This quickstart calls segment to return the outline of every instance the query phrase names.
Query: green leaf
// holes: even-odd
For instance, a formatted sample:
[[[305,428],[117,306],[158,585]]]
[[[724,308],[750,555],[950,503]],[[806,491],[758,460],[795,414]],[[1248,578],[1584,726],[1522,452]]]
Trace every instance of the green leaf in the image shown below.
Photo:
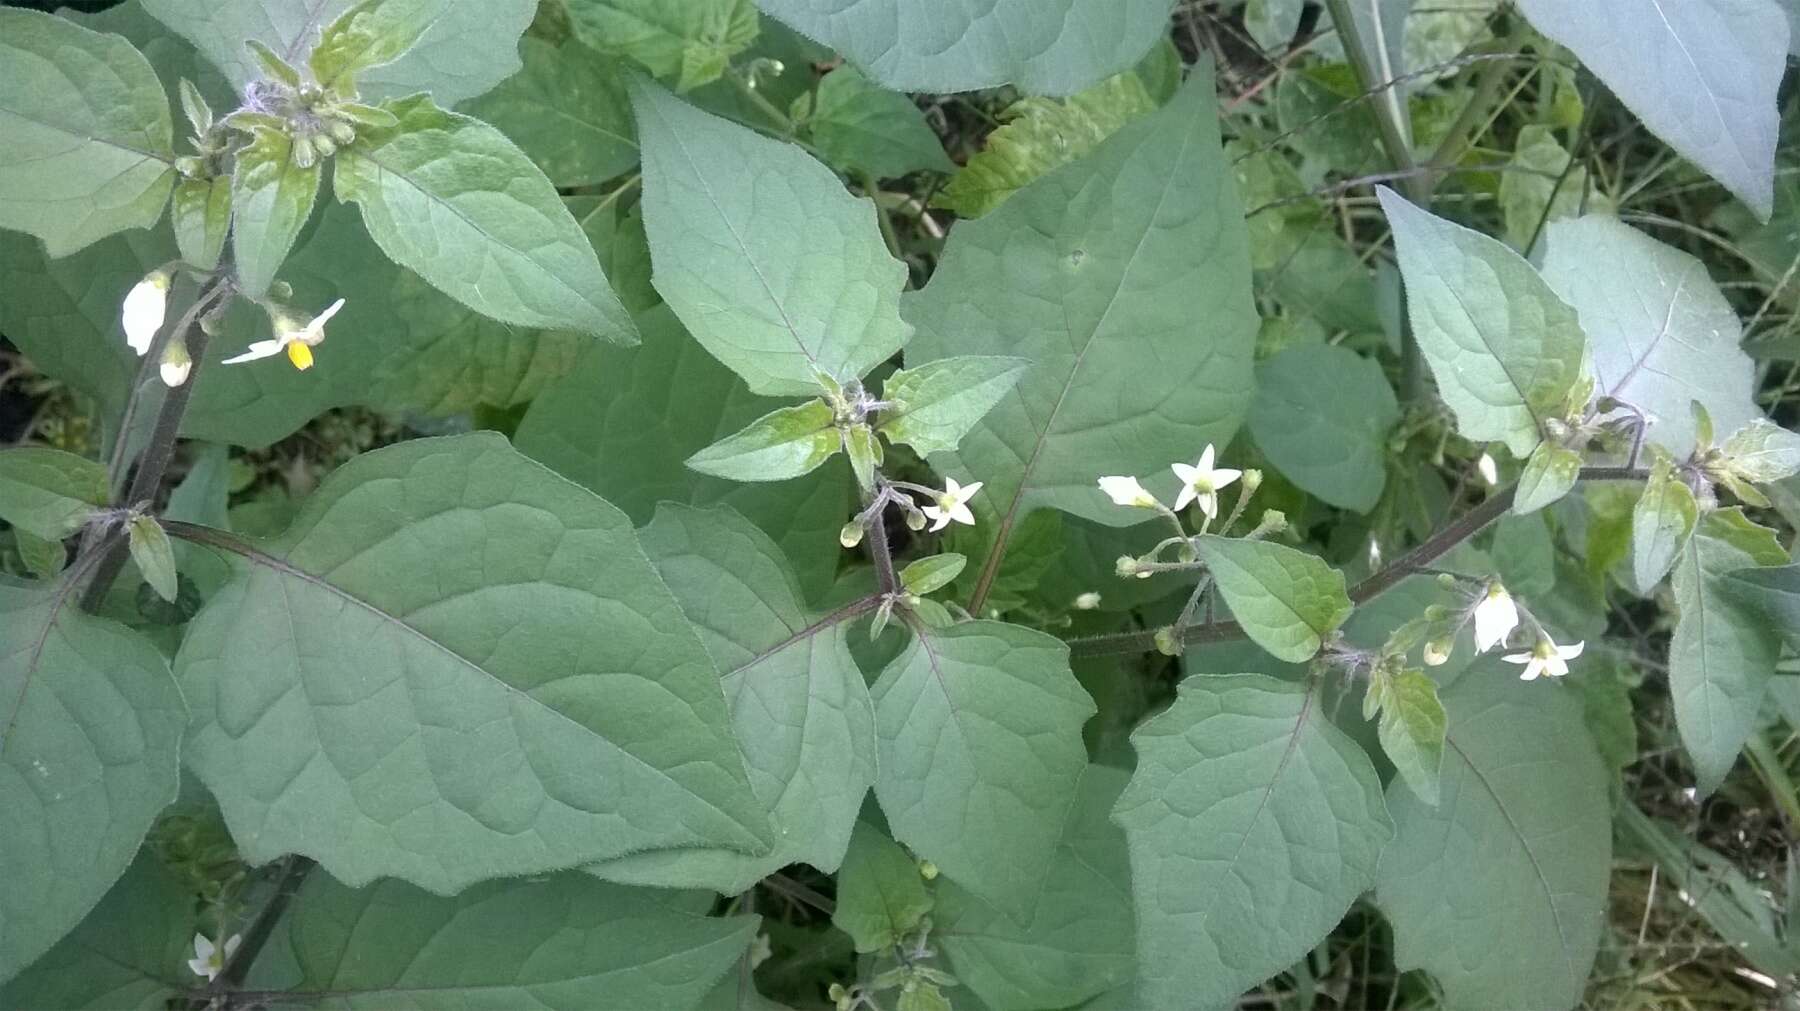
[[[1364,752],[1331,723],[1308,688],[1254,673],[1182,680],[1175,703],[1132,733],[1139,764],[1113,814],[1130,843],[1131,875],[1137,910],[1140,997],[1146,1007],[1219,1007],[1302,957],[1323,939],[1375,877],[1377,857],[1394,832],[1383,805],[1379,778]]]
[[[1389,787],[1386,800],[1397,832],[1381,857],[1374,900],[1394,927],[1397,967],[1429,971],[1444,990],[1446,1009],[1569,1008],[1579,1002],[1604,929],[1612,840],[1606,772],[1583,724],[1579,701],[1568,693],[1520,682],[1489,660],[1476,666],[1442,694],[1449,721],[1437,804],[1427,804],[1397,782]]]
[[[175,186],[170,207],[171,221],[182,259],[199,270],[210,271],[217,267],[231,223],[232,215],[232,178],[222,176],[211,179],[184,179]]]
[[[1138,523],[1141,516],[1111,504],[1094,484],[1101,474],[1162,475],[1162,494],[1173,490],[1170,462],[1193,458],[1205,444],[1227,445],[1250,400],[1255,322],[1243,214],[1221,146],[1210,71],[1202,67],[1167,107],[1121,130],[1083,159],[1036,181],[986,218],[958,225],[930,284],[907,303],[907,317],[920,328],[906,358],[911,368],[954,355],[1014,355],[1035,363],[1015,388],[971,430],[955,453],[935,454],[931,462],[940,473],[988,484],[974,505],[993,520],[999,550],[990,552],[984,568],[996,569],[1015,526],[1036,509],[1052,506],[1113,527]]]
[[[952,92],[976,90],[1011,83],[1030,94],[1067,95],[1132,67],[1168,29],[1171,0],[1069,0],[1049,5],[1032,0],[995,0],[971,8],[955,0],[841,0],[824,6],[805,0],[757,0],[762,10],[845,55],[883,86],[899,91]]]
[[[233,266],[244,294],[251,299],[262,299],[287,258],[301,230],[313,211],[324,166],[318,161],[304,169],[294,162],[293,140],[282,132],[258,129],[251,144],[239,153],[231,184]]]
[[[153,853],[143,851],[74,931],[0,989],[0,1005],[15,1008],[35,1008],[164,1011],[171,999],[199,981],[185,962],[193,956],[193,939],[198,928],[193,894],[181,886]]]
[[[1669,647],[1669,683],[1680,738],[1692,759],[1700,792],[1708,795],[1722,782],[1755,724],[1779,651],[1779,634],[1754,610],[1745,606],[1721,584],[1729,572],[1761,565],[1778,565],[1788,560],[1769,532],[1753,526],[1737,508],[1708,513],[1683,547],[1674,565],[1673,588],[1679,616]]]
[[[1540,442],[1542,421],[1562,414],[1570,394],[1582,378],[1586,341],[1575,311],[1565,304],[1526,261],[1499,241],[1430,214],[1383,187],[1378,194],[1393,229],[1414,333],[1438,383],[1439,392],[1456,416],[1458,433],[1473,442],[1505,441],[1515,457],[1526,458]]]
[[[596,184],[629,171],[638,161],[638,151],[625,83],[618,69],[601,54],[571,39],[558,45],[527,36],[520,44],[525,68],[477,100],[463,105],[463,111],[496,127],[510,139],[559,187]]]
[[[842,551],[836,536],[850,502],[848,468],[828,467],[788,482],[745,484],[702,475],[684,466],[686,457],[780,405],[778,401],[750,395],[742,381],[706,353],[664,307],[640,317],[645,342],[636,348],[596,346],[571,376],[551,386],[533,402],[514,438],[519,449],[610,500],[639,523],[649,522],[660,501],[730,505],[772,536],[792,561],[808,599],[817,599],[830,587]]]
[[[1067,645],[1041,632],[994,621],[975,621],[917,633],[872,687],[880,748],[875,792],[896,839],[939,867],[944,875],[1015,919],[1028,922],[1042,891],[1086,756],[1080,728],[1096,709],[1069,669]]]
[[[308,57],[314,81],[343,95],[355,94],[355,77],[364,70],[394,62],[414,46],[434,21],[450,8],[449,0],[363,0],[326,25]]]
[[[1740,602],[1774,625],[1781,636],[1791,642],[1800,642],[1800,565],[1765,566],[1743,569],[1729,573],[1719,585],[1721,590],[1734,600]]]
[[[1024,359],[993,356],[963,356],[939,359],[914,368],[897,370],[884,382],[882,398],[895,404],[893,409],[882,413],[878,431],[897,444],[907,444],[922,454],[954,451],[968,431],[1017,384],[1032,364]]]
[[[781,481],[810,473],[843,448],[843,438],[835,423],[835,413],[831,406],[817,399],[798,405],[780,408],[754,421],[750,425],[690,456],[685,465],[703,474],[739,481]]]
[[[50,257],[63,257],[117,231],[155,225],[173,184],[173,127],[167,97],[149,62],[123,38],[94,32],[40,11],[0,8],[0,130],[8,138],[0,150],[0,228],[22,230],[42,239]]]
[[[1446,714],[1433,679],[1420,670],[1406,670],[1391,679],[1385,687],[1378,730],[1380,744],[1405,783],[1427,805],[1436,805],[1440,797],[1440,775],[1445,744]]]
[[[758,35],[758,17],[749,0],[569,0],[568,9],[577,34],[584,42],[609,55],[633,60],[659,78],[675,78],[679,90],[686,91],[721,77],[732,57],[747,49]]]
[[[1783,12],[1773,3],[1735,3],[1717,0],[1671,3],[1661,0],[1606,0],[1578,5],[1554,0],[1521,0],[1520,9],[1539,31],[1572,51],[1650,130],[1727,187],[1766,221],[1772,209],[1778,115],[1776,94],[1787,64],[1787,24]]]
[[[952,582],[966,566],[967,558],[961,554],[945,553],[918,559],[908,564],[899,574],[901,584],[907,592],[921,596],[926,595]]]
[[[1073,1007],[1111,987],[1128,982],[1133,976],[1135,928],[1125,834],[1108,817],[1126,782],[1126,772],[1101,765],[1089,765],[1081,780],[1034,918],[1021,925],[954,882],[942,879],[938,885],[932,938],[948,958],[957,978],[994,1011],[1037,1011],[1044,1008]]]
[[[1800,471],[1800,436],[1760,417],[1734,432],[1721,447],[1728,469],[1743,480],[1759,484],[1771,483],[1785,479]]]
[[[104,507],[110,498],[106,468],[94,460],[46,447],[21,447],[0,451],[0,519],[47,541],[59,542],[82,527],[97,508]]]
[[[173,603],[177,598],[178,580],[173,547],[167,534],[154,516],[140,515],[132,518],[127,524],[129,551],[132,561],[136,564],[144,579],[163,600]]]
[[[964,218],[979,218],[995,209],[1019,190],[1053,170],[1083,156],[1123,126],[1154,111],[1158,104],[1149,94],[1140,76],[1126,71],[1065,99],[1026,98],[1008,107],[1002,114],[1006,122],[988,134],[983,149],[975,154],[934,199],[932,205],[951,209]]]
[[[1753,362],[1739,349],[1742,329],[1736,313],[1696,257],[1661,243],[1609,216],[1590,216],[1550,225],[1542,275],[1559,296],[1575,308],[1589,338],[1598,393],[1632,404],[1650,419],[1646,438],[1683,460],[1697,443],[1691,403],[1700,402],[1723,432],[1731,432],[1763,415],[1754,400]]]
[[[1530,124],[1520,130],[1506,171],[1501,176],[1498,193],[1504,221],[1505,237],[1510,245],[1530,256],[1540,249],[1545,237],[1539,231],[1544,224],[1580,216],[1586,201],[1596,210],[1610,211],[1612,205],[1605,197],[1591,192],[1585,166],[1570,166],[1571,157],[1561,144],[1552,125]],[[1601,340],[1585,317],[1583,321],[1596,345]],[[1546,278],[1556,288],[1557,280],[1546,272]],[[1527,248],[1535,237],[1540,245]]]
[[[1697,500],[1691,488],[1677,477],[1670,462],[1666,458],[1658,460],[1632,513],[1631,542],[1633,583],[1639,593],[1648,596],[1667,574],[1684,548],[1695,527],[1699,513]]]
[[[177,749],[186,715],[165,658],[148,640],[117,624],[87,615],[77,607],[79,580],[67,577],[52,585],[24,585],[0,576],[0,769],[0,803],[8,814],[0,822],[0,852],[6,853],[6,873],[0,877],[0,979],[10,978],[74,928],[125,871],[158,812],[175,798],[178,773]]]
[[[389,257],[473,309],[499,321],[524,326],[571,329],[625,343],[636,341],[636,328],[610,288],[588,241],[542,172],[499,131],[479,121],[437,108],[426,95],[392,103],[399,127],[340,152],[333,171],[337,198],[358,204],[370,234]]]
[[[844,65],[821,78],[816,91],[794,99],[789,113],[797,123],[803,123],[818,154],[829,165],[848,174],[865,173],[876,179],[894,178],[918,171],[954,172],[955,166],[944,152],[940,139],[927,123],[922,110],[905,95],[876,86],[852,66]]]
[[[860,378],[899,349],[911,332],[898,313],[898,297],[907,277],[905,267],[890,256],[878,232],[872,203],[849,195],[832,172],[796,148],[693,108],[655,85],[641,83],[632,88],[644,163],[644,218],[654,262],[656,288],[702,345],[746,380],[752,392],[768,395],[818,395],[817,371],[843,383]]]
[[[252,545],[213,535],[203,541],[239,556],[238,573],[193,620],[175,665],[193,715],[186,762],[215,795],[247,860],[258,863],[285,853],[305,853],[346,883],[390,875],[448,892],[489,877],[535,873],[649,848],[703,845],[766,853],[767,819],[747,785],[713,664],[619,510],[521,457],[498,434],[418,440],[362,455],[329,476],[284,535]]]
[[[1245,29],[1260,48],[1269,53],[1281,53],[1294,38],[1298,31],[1305,4],[1303,0],[1248,0],[1245,6],[1244,19]]]
[[[1335,344],[1291,347],[1258,364],[1256,373],[1258,392],[1250,410],[1249,427],[1259,450],[1297,486],[1331,505],[1366,513],[1375,507],[1386,484],[1387,439],[1400,414],[1394,392],[1378,362]]]
[[[857,821],[837,884],[837,903],[831,919],[834,926],[850,935],[859,953],[884,952],[916,929],[933,906],[932,896],[927,892],[917,862],[901,847],[868,821]]]
[[[1231,611],[1251,639],[1276,658],[1292,663],[1305,662],[1318,652],[1326,636],[1342,625],[1352,611],[1343,574],[1315,555],[1275,543],[1205,535],[1196,542],[1199,553]]]
[[[1579,478],[1582,462],[1580,453],[1561,445],[1546,441],[1538,444],[1527,459],[1519,480],[1517,492],[1511,511],[1514,515],[1527,515],[1542,509],[1560,500],[1573,489]]]
[[[707,888],[737,895],[788,864],[806,863],[828,874],[838,868],[864,798],[875,777],[876,747],[872,705],[866,684],[848,648],[849,623],[841,613],[818,618],[807,611],[798,585],[781,550],[767,535],[726,506],[701,510],[665,502],[640,534],[647,553],[701,636],[718,669],[751,788],[768,813],[776,846],[765,856],[753,857],[725,850],[673,850],[630,855],[589,870],[626,883]]]
[[[313,872],[293,898],[293,909],[270,943],[287,945],[302,974],[292,987],[299,993],[325,992],[313,1005],[331,1011],[404,1007],[482,1006],[501,1007],[563,1006],[598,1009],[688,1008],[697,1005],[713,984],[747,949],[760,923],[754,916],[710,917],[697,912],[676,893],[624,888],[577,874],[483,883],[447,899],[390,879],[356,890]]]

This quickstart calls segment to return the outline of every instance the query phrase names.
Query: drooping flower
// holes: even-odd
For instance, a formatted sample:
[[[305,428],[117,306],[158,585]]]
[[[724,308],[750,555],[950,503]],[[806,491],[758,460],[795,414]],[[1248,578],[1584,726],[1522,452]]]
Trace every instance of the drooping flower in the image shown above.
[[[1491,487],[1497,485],[1499,480],[1496,462],[1490,453],[1482,452],[1477,461],[1477,469],[1484,482]]]
[[[1098,479],[1099,487],[1116,505],[1141,508],[1156,508],[1159,504],[1158,500],[1144,488],[1135,476],[1105,476]]]
[[[160,376],[165,385],[172,389],[182,386],[187,380],[192,370],[192,359],[184,340],[178,334],[165,347],[159,367]]]
[[[324,325],[344,306],[344,299],[340,298],[311,320],[301,326],[291,319],[284,318],[277,325],[276,339],[253,342],[243,354],[224,360],[223,364],[236,364],[265,359],[285,351],[294,367],[303,371],[310,368],[315,360],[311,349],[324,341]]]
[[[1579,657],[1583,652],[1585,643],[1580,641],[1566,647],[1556,644],[1547,635],[1538,639],[1531,651],[1506,655],[1502,658],[1507,662],[1525,665],[1520,677],[1524,681],[1534,680],[1541,675],[1560,677],[1568,673],[1567,661]]]
[[[1182,510],[1189,504],[1197,501],[1207,518],[1216,518],[1218,510],[1218,491],[1235,481],[1242,475],[1240,469],[1214,468],[1215,452],[1213,445],[1208,444],[1194,466],[1176,462],[1171,468],[1183,484],[1174,506],[1176,511]]]
[[[223,946],[216,946],[213,941],[202,934],[197,933],[194,938],[193,949],[196,956],[187,963],[191,971],[209,981],[214,980],[223,969],[225,960],[234,954],[242,940],[241,935],[233,935],[226,940]]]
[[[1474,609],[1475,639],[1478,652],[1484,652],[1503,643],[1519,623],[1517,607],[1512,598],[1500,582],[1494,581],[1489,584],[1484,596]]]
[[[157,270],[149,273],[132,287],[123,301],[122,312],[123,325],[128,345],[141,357],[146,354],[165,320],[171,277],[166,271]]]
[[[946,491],[937,497],[936,503],[922,507],[923,513],[933,521],[930,531],[935,532],[946,528],[952,521],[968,525],[974,525],[975,519],[967,504],[982,487],[983,482],[974,482],[966,486],[959,485],[955,479],[946,477]]]

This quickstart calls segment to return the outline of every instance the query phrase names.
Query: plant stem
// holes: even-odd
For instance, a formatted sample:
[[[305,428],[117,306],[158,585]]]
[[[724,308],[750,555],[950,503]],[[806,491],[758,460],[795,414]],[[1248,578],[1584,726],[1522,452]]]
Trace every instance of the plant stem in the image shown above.
[[[1518,489],[1515,484],[1496,494],[1439,530],[1411,551],[1372,574],[1349,590],[1351,603],[1360,605],[1394,588],[1405,579],[1420,572],[1506,514],[1511,507]],[[1072,658],[1143,653],[1155,650],[1154,630],[1075,639],[1069,642]],[[1235,621],[1210,621],[1184,628],[1180,639],[1188,646],[1245,639],[1248,633]],[[1648,471],[1613,467],[1583,468],[1580,481],[1643,481]]]
[[[739,74],[727,72],[726,76],[746,100],[766,117],[778,129],[786,136],[791,137],[795,134],[795,125],[793,119],[778,108]]]
[[[857,173],[857,178],[866,195],[870,198],[876,209],[879,228],[890,254],[897,260],[904,261],[901,245],[890,214],[887,208],[881,203],[878,183],[871,173],[865,171]]]
[[[899,587],[885,525],[885,509],[878,509],[870,516],[866,524],[865,539],[867,550],[876,572],[879,592],[885,595],[898,592]]]
[[[228,958],[221,972],[202,990],[188,995],[199,1006],[212,1006],[208,1002],[223,997],[227,1008],[239,1002],[250,1003],[259,1002],[256,994],[229,989],[242,983],[260,952],[265,947],[275,928],[307,874],[317,865],[310,858],[294,855],[287,858],[273,893],[248,926],[236,952]],[[222,937],[217,942],[223,946],[226,939]]]
[[[220,283],[215,282],[202,290],[174,327],[160,334],[140,360],[133,387],[122,415],[108,463],[109,488],[113,494],[116,506],[124,484],[130,433],[141,405],[142,394],[153,377],[158,374],[161,356],[170,341],[177,338],[184,339],[200,317],[224,290]]]

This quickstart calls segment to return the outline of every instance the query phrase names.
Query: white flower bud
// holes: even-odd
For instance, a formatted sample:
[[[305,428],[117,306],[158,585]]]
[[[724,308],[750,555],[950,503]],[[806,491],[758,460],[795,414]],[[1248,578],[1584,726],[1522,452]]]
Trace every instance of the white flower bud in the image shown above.
[[[122,309],[123,325],[128,345],[141,357],[147,353],[157,333],[164,323],[171,277],[166,271],[158,270],[149,273],[132,288],[124,299]]]
[[[1092,610],[1097,609],[1102,599],[1100,593],[1093,591],[1088,591],[1077,596],[1073,603],[1074,607],[1079,610]]]
[[[167,387],[173,389],[184,385],[191,373],[193,363],[185,341],[177,335],[164,349],[159,367],[160,377]]]

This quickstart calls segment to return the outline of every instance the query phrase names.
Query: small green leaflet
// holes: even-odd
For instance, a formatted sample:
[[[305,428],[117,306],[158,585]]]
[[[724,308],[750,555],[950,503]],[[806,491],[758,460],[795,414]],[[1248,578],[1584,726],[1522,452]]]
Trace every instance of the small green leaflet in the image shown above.
[[[96,509],[104,507],[110,498],[106,469],[96,461],[59,450],[32,446],[0,450],[0,519],[47,541],[60,541],[81,528]]]
[[[1330,504],[1360,512],[1374,509],[1386,484],[1387,439],[1400,414],[1394,392],[1378,362],[1340,346],[1322,345],[1290,347],[1257,365],[1257,393],[1248,418],[1250,431],[1263,455],[1300,488]]]
[[[1387,803],[1396,831],[1380,859],[1375,901],[1394,927],[1398,968],[1429,971],[1443,989],[1449,1011],[1490,1011],[1495,1008],[1568,1008],[1580,1001],[1604,928],[1612,841],[1607,775],[1583,722],[1579,700],[1540,681],[1525,685],[1490,659],[1475,665],[1442,694],[1448,724],[1438,803],[1428,805],[1398,780],[1387,788]]]
[[[198,179],[184,179],[175,186],[170,207],[171,221],[182,259],[200,270],[210,271],[218,265],[231,222],[232,179],[222,176],[208,180]]]
[[[1378,193],[1394,233],[1413,329],[1438,384],[1440,394],[1455,413],[1459,434],[1472,441],[1504,441],[1516,457],[1525,459],[1540,442],[1542,421],[1565,414],[1567,400],[1582,378],[1586,341],[1575,311],[1562,301],[1526,261],[1499,241],[1437,217],[1382,187]]]
[[[875,792],[896,839],[939,867],[944,875],[1017,920],[1028,921],[1043,889],[1077,783],[1087,762],[1080,729],[1096,708],[1069,670],[1067,645],[1044,633],[995,621],[972,621],[947,628],[917,631],[872,687],[880,748]]]
[[[122,38],[87,30],[66,19],[38,11],[0,8],[0,128],[7,140],[0,148],[0,228],[21,230],[41,238],[51,257],[64,257],[116,231],[155,225],[174,182],[173,127],[168,99],[148,60]]]
[[[1528,457],[1519,479],[1516,496],[1511,511],[1514,515],[1527,515],[1542,509],[1560,500],[1572,490],[1579,478],[1582,462],[1580,453],[1562,445],[1546,441],[1538,444]]]
[[[1587,169],[1581,165],[1570,166],[1570,154],[1561,146],[1555,126],[1533,123],[1520,129],[1511,158],[1499,184],[1498,196],[1503,216],[1505,241],[1529,257],[1542,250],[1547,232],[1540,234],[1540,225],[1580,216],[1585,201],[1598,210],[1610,210],[1610,201],[1589,187]],[[1597,359],[1601,340],[1590,320],[1582,320],[1594,344]],[[1546,267],[1545,275],[1554,288],[1557,283]],[[1568,301],[1574,302],[1566,291],[1558,291]],[[1530,249],[1525,248],[1535,238],[1538,244]]]
[[[907,272],[881,241],[871,202],[850,195],[832,172],[799,149],[698,110],[651,83],[632,86],[644,166],[643,207],[657,290],[705,348],[746,380],[752,392],[768,395],[818,395],[817,371],[843,383],[859,379],[905,344],[912,329],[900,320],[898,300]]]
[[[6,854],[7,873],[0,875],[0,980],[8,979],[47,950],[82,919],[127,868],[158,813],[175,798],[178,772],[177,748],[187,716],[164,657],[149,640],[118,624],[86,615],[77,605],[78,581],[68,576],[54,584],[21,584],[0,575],[0,769],[0,800],[8,814],[0,823],[0,851]]]
[[[954,451],[968,431],[1016,385],[1031,365],[1025,359],[993,356],[958,356],[895,371],[883,384],[882,398],[895,406],[883,412],[877,430],[894,442],[910,445],[921,454]]]
[[[800,405],[780,408],[687,458],[686,466],[703,474],[739,481],[781,481],[810,473],[843,448],[843,438],[835,422],[835,412],[825,401],[816,399]]]
[[[136,515],[126,525],[130,558],[137,566],[144,579],[163,600],[172,603],[177,599],[178,579],[173,547],[167,534],[154,516]]]
[[[1721,447],[1728,469],[1743,480],[1758,484],[1766,484],[1782,480],[1800,471],[1800,436],[1764,418],[1758,417],[1734,432]]]
[[[1295,664],[1309,660],[1317,653],[1326,637],[1344,623],[1352,611],[1343,574],[1316,556],[1280,544],[1207,535],[1198,539],[1197,548],[1227,605],[1252,640],[1276,658]]]
[[[312,212],[320,184],[324,164],[317,162],[303,169],[293,161],[293,142],[287,135],[274,130],[258,129],[251,144],[238,154],[231,185],[233,224],[231,231],[235,270],[247,298],[260,299],[266,294]]]
[[[1146,1008],[1218,1007],[1302,957],[1327,935],[1358,895],[1373,884],[1378,856],[1393,834],[1375,770],[1359,746],[1333,726],[1308,687],[1256,674],[1184,679],[1173,704],[1132,733],[1139,764],[1113,814],[1129,841],[1138,928],[1140,994]]]
[[[355,94],[355,77],[364,70],[394,62],[414,46],[433,22],[444,15],[451,5],[449,0],[362,0],[326,26],[307,57],[314,81],[342,95]]]
[[[1384,684],[1378,731],[1379,742],[1407,786],[1425,803],[1435,805],[1440,797],[1439,779],[1445,743],[1446,715],[1434,680],[1420,670],[1404,670]]]
[[[844,65],[823,76],[816,89],[793,100],[790,115],[803,126],[823,161],[841,171],[883,180],[925,170],[949,173],[955,169],[919,107],[905,95],[876,86],[852,66]]]
[[[758,36],[758,14],[748,0],[568,0],[567,8],[578,37],[601,52],[634,61],[659,78],[672,80],[679,91],[688,91],[721,77],[732,58],[750,46]]]
[[[933,906],[933,898],[926,888],[917,861],[869,821],[857,821],[837,884],[837,904],[832,916],[833,925],[851,936],[858,953],[885,952],[915,930]]]
[[[1631,550],[1633,583],[1639,593],[1647,596],[1669,571],[1684,548],[1695,527],[1699,513],[1697,500],[1691,488],[1676,476],[1671,461],[1659,457],[1632,512]]]

